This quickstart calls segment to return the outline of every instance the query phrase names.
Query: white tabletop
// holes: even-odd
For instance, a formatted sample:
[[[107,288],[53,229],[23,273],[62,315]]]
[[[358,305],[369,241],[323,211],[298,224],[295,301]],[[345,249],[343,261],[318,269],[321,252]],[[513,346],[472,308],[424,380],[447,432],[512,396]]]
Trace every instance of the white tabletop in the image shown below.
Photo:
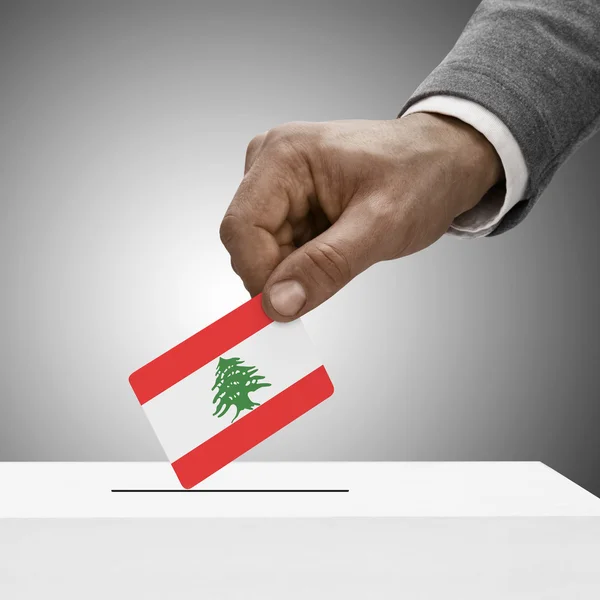
[[[600,516],[600,500],[540,462],[404,462],[254,463],[238,461],[223,469],[191,491],[183,491],[168,463],[0,463],[0,518],[122,518],[131,518],[294,517],[411,517]]]

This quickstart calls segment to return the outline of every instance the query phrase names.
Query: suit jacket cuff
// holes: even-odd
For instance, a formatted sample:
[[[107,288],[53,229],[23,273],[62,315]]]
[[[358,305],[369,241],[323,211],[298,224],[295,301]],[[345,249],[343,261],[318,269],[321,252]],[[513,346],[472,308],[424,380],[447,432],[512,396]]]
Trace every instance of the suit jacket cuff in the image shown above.
[[[442,114],[456,118],[470,125],[486,137],[495,149],[503,165],[505,176],[505,184],[496,186],[490,190],[474,208],[458,216],[453,223],[448,233],[462,238],[474,238],[486,236],[494,230],[511,208],[524,198],[528,180],[528,169],[521,149],[508,127],[494,114],[474,101],[447,95],[430,96],[415,103],[403,113],[402,117],[415,112],[428,112]]]

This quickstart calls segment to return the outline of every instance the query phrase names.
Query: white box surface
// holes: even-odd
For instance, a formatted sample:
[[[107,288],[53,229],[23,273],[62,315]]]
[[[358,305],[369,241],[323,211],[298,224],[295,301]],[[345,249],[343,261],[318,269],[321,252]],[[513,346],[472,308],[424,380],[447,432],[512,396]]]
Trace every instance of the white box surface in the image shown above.
[[[14,600],[42,597],[63,599],[142,598],[149,600],[168,598],[249,599],[370,598],[525,600],[600,599],[600,500],[541,463],[234,463],[191,491],[114,492],[110,490],[181,490],[169,463],[0,463],[0,598]],[[216,490],[326,490],[330,491],[217,491]]]
[[[237,462],[229,465],[190,492],[183,491],[167,462],[161,463],[0,463],[0,518],[94,518],[98,517],[129,518],[158,517],[164,518],[265,517],[390,517],[521,516],[600,516],[600,500],[540,462],[412,462],[249,463]]]

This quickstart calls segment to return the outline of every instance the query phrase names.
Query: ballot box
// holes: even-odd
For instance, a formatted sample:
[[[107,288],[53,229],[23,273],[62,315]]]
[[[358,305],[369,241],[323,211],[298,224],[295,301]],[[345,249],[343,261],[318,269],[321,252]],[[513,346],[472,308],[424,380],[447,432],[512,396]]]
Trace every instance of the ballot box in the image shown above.
[[[0,463],[0,598],[14,600],[34,598],[153,598],[262,599],[352,598],[569,599],[600,599],[600,500],[540,462],[416,463],[381,462],[259,463],[237,461],[191,490],[183,490],[168,463]]]

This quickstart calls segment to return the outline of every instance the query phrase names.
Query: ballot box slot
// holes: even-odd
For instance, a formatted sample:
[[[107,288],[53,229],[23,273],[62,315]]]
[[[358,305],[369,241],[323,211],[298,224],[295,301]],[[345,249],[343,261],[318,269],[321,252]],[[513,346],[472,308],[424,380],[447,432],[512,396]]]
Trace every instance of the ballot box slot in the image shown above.
[[[194,489],[190,490],[182,489],[111,489],[111,493],[349,493],[350,489]]]

